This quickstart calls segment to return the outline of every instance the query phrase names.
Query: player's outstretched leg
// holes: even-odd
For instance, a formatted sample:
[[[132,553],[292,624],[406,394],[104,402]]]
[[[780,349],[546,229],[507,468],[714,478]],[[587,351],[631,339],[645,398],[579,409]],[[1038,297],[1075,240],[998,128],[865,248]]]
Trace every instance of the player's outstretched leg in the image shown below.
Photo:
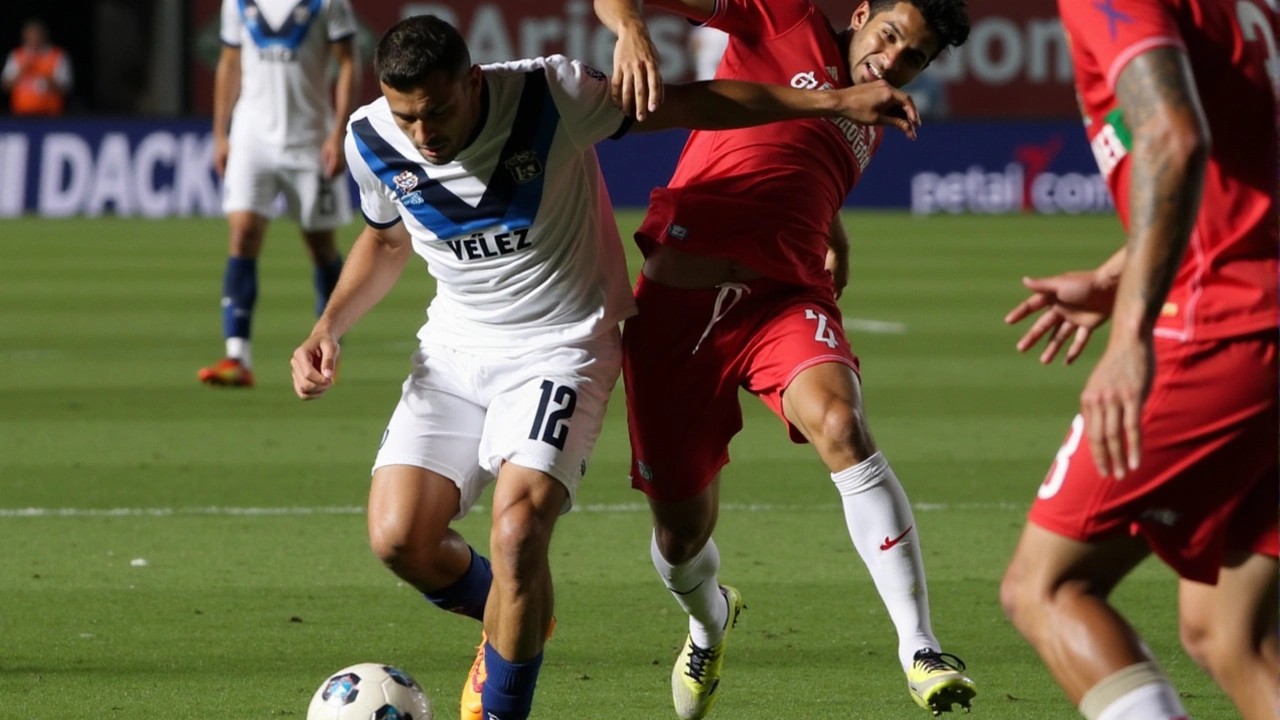
[[[250,334],[253,312],[258,290],[257,260],[267,219],[251,212],[237,211],[229,214],[230,236],[230,251],[223,279],[222,308],[222,320],[226,354],[219,362],[198,371],[198,379],[204,384],[222,387],[252,387],[254,383]]]
[[[1277,559],[1266,554],[1240,551],[1227,553],[1216,586],[1181,578],[1179,586],[1180,635],[1188,655],[1207,671],[1232,700],[1244,720],[1275,720],[1280,714],[1280,682],[1277,678],[1277,578]]]
[[[553,619],[553,590],[548,558],[548,550],[554,525],[569,496],[567,488],[548,474],[508,462],[500,470],[494,495],[493,524],[491,533],[494,579],[485,617],[484,659],[476,672],[481,674],[482,717],[486,720],[526,720],[530,713],[548,631]]]
[[[389,569],[422,593],[427,600],[441,609],[483,621],[493,578],[490,561],[473,549],[449,524],[458,510],[460,493],[453,481],[423,468],[409,465],[384,465],[377,468],[372,477],[367,516],[369,538],[372,550]]]
[[[737,622],[744,607],[738,590],[719,584],[720,554],[711,535],[717,514],[719,484],[717,477],[700,493],[690,500],[672,503],[649,500],[656,524],[651,543],[651,559],[661,578],[673,597],[689,616],[688,634],[672,671],[673,702],[677,715],[684,720],[704,718],[717,701],[727,635]]]
[[[375,470],[371,487],[368,512],[368,524],[371,547],[376,555],[398,576],[420,591],[428,601],[439,608],[483,622],[493,578],[490,561],[469,546],[463,538],[447,526],[459,508],[460,490],[451,480],[422,468],[406,465],[384,465]],[[481,674],[472,698],[463,690],[463,719],[480,717],[480,688],[483,682],[484,667],[478,658],[471,675]],[[475,710],[469,715],[465,709],[473,705]]]
[[[976,685],[964,672],[966,664],[953,654],[940,652],[940,644],[932,632],[927,587],[918,535],[912,510],[904,490],[884,456],[877,451],[868,458],[831,476],[842,498],[847,528],[852,541],[867,567],[898,633],[900,661],[905,669],[909,693],[918,706],[937,714],[951,711],[953,706],[969,708],[976,693]]]
[[[831,479],[840,494],[847,527],[853,545],[866,566],[897,631],[899,661],[906,675],[911,698],[920,706],[937,714],[957,706],[968,708],[977,690],[972,680],[963,673],[964,663],[950,653],[944,653],[932,630],[927,585],[916,522],[906,493],[885,457],[876,449],[862,406],[859,380],[851,368],[844,363],[828,362],[812,366],[795,376],[782,399],[786,419],[808,439],[831,471]]]
[[[1178,694],[1135,631],[1107,601],[1108,594],[1149,552],[1144,540],[1123,535],[1095,543],[1085,543],[1066,538],[1031,523],[1027,524],[1001,585],[1001,603],[1015,626],[1037,652],[1071,702],[1087,720],[1188,720]]]

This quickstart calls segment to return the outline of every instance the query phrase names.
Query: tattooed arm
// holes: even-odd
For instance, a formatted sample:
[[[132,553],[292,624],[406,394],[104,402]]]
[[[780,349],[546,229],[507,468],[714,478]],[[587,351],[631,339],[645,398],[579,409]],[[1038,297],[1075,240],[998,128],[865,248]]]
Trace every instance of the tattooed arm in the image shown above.
[[[1210,145],[1209,133],[1188,60],[1183,50],[1161,46],[1141,54],[1127,64],[1119,76],[1115,91],[1123,117],[1133,136],[1130,158],[1128,237],[1112,315],[1113,326],[1108,346],[1081,395],[1081,405],[1092,453],[1101,473],[1121,478],[1139,466],[1141,443],[1140,413],[1154,374],[1153,331],[1196,221]]]
[[[1130,217],[1126,256],[1115,307],[1113,333],[1149,335],[1160,313],[1196,221],[1210,145],[1209,132],[1186,54],[1177,48],[1163,47],[1140,54],[1120,73],[1115,92],[1124,118],[1133,135],[1133,147],[1130,157]]]

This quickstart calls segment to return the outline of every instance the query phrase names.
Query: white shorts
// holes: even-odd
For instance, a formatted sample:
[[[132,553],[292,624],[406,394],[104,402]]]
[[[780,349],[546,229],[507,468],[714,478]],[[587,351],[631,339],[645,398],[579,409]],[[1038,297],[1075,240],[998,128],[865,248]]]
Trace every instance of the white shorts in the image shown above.
[[[544,349],[509,359],[459,352],[440,345],[425,344],[413,355],[413,372],[403,385],[403,393],[385,432],[372,470],[389,465],[409,465],[426,469],[454,481],[461,494],[458,518],[465,516],[484,490],[495,479],[504,461],[547,473],[565,486],[569,495],[562,512],[567,512],[573,503],[604,420],[609,398],[621,371],[621,336],[617,329],[581,343]]]
[[[344,171],[334,179],[325,178],[321,169],[319,148],[309,151],[281,151],[257,147],[250,143],[237,143],[233,137],[227,163],[223,186],[223,213],[246,211],[270,218],[275,216],[277,198],[283,191],[289,216],[305,231],[331,230],[349,223],[351,214],[347,175]]]

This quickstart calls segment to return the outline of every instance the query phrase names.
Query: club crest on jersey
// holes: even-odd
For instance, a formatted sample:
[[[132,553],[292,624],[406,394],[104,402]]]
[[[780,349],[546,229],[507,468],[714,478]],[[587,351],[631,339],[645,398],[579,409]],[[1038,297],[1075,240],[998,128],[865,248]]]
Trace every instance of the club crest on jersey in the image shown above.
[[[260,10],[255,6],[257,5],[246,4],[243,11],[247,19],[252,20],[256,18],[260,15]]]
[[[820,83],[814,71],[800,72],[793,76],[790,82],[791,86],[798,89],[814,89],[819,87]]]
[[[418,185],[418,177],[410,170],[405,170],[394,177],[393,181],[398,191],[402,194],[412,191]]]
[[[535,179],[543,172],[542,164],[536,153],[532,150],[526,150],[515,154],[509,159],[505,161],[504,165],[517,183],[526,183]]]
[[[293,11],[294,22],[299,25],[305,25],[309,20],[311,15],[309,7],[303,6],[296,7]]]

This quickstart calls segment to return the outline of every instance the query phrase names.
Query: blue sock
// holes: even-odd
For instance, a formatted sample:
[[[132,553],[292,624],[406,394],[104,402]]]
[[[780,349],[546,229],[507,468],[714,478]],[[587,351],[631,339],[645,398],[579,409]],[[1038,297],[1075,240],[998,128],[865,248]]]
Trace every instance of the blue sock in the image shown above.
[[[222,307],[224,338],[249,338],[253,310],[257,294],[257,280],[256,259],[229,256],[224,276]]]
[[[505,659],[487,642],[484,649],[487,675],[481,697],[485,720],[526,720],[530,714],[534,692],[543,657],[542,652],[530,660],[522,663],[511,663]]]
[[[492,582],[492,574],[490,562],[471,547],[471,564],[466,573],[458,580],[449,586],[423,595],[426,599],[441,609],[467,616],[483,622],[485,609]]]
[[[316,315],[321,315],[338,281],[343,265],[343,258],[339,253],[333,261],[327,264],[315,264],[313,272],[313,281],[317,295]]]

